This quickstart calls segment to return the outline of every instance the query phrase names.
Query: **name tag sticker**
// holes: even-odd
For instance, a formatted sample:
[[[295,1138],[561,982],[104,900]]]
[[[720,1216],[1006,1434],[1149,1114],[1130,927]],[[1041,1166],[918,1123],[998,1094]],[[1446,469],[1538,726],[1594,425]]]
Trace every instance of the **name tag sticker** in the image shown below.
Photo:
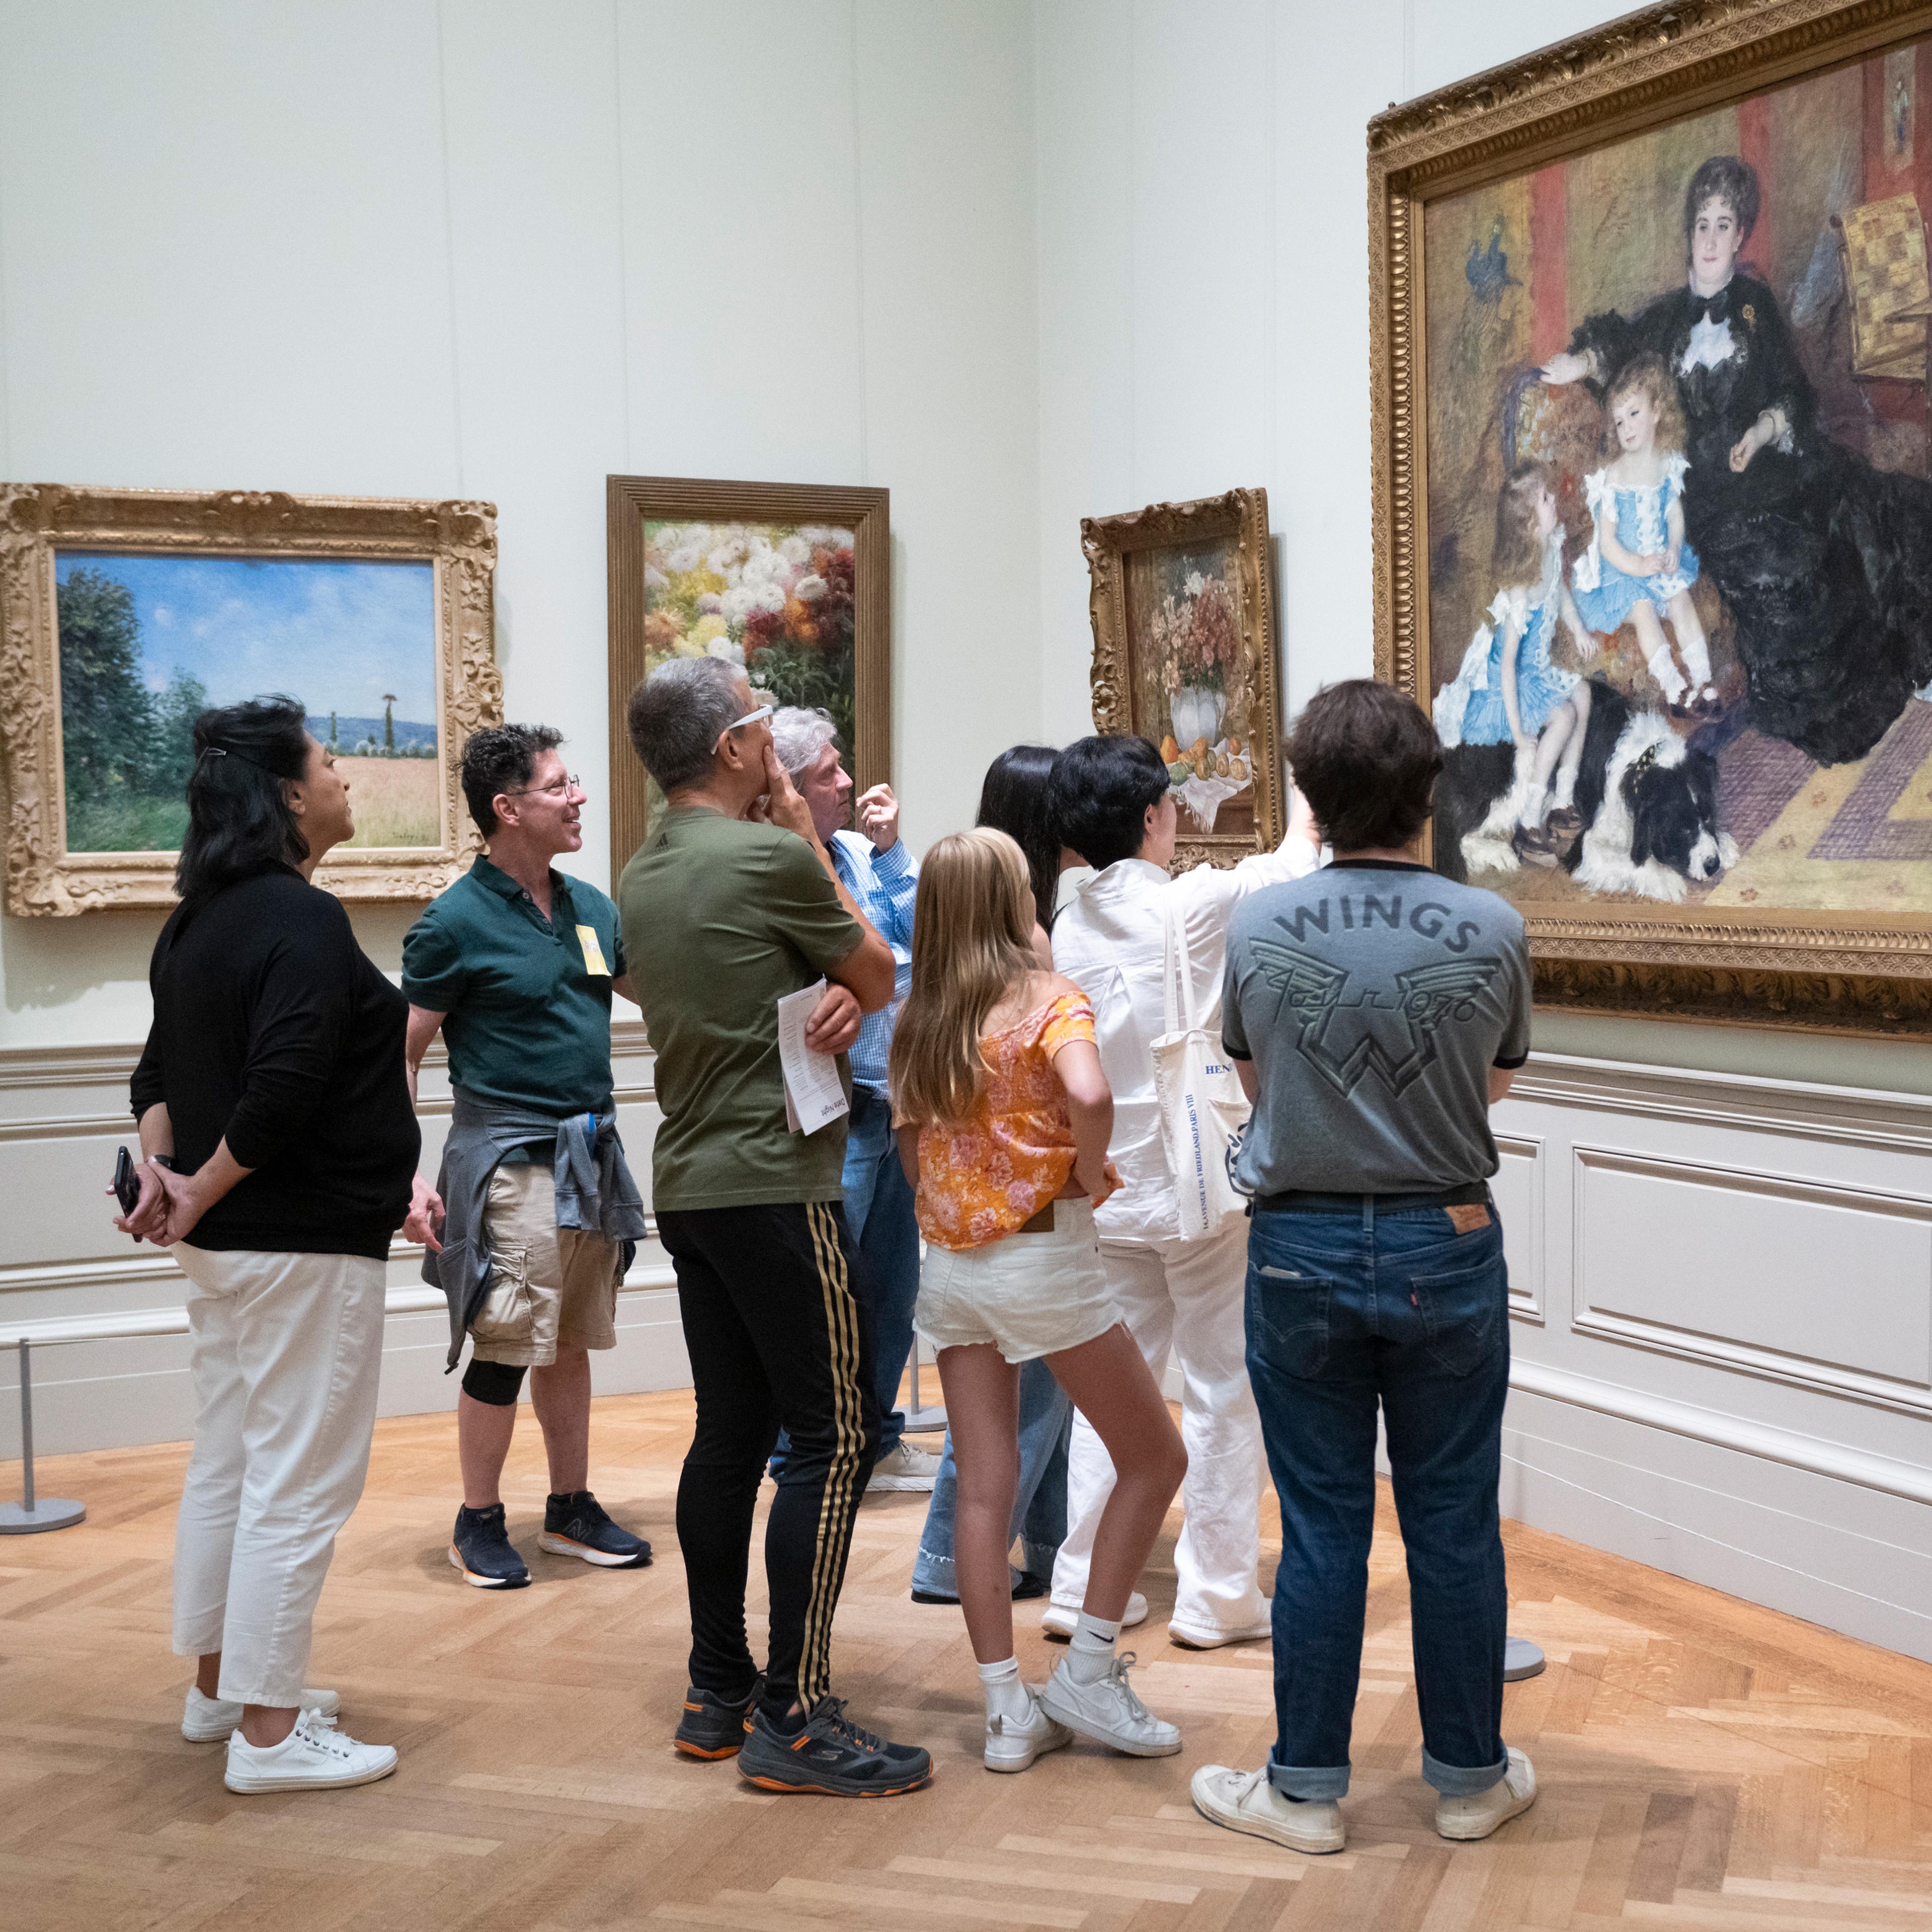
[[[574,929],[579,939],[586,972],[592,976],[612,976],[602,952],[599,939],[594,927],[579,923]]]

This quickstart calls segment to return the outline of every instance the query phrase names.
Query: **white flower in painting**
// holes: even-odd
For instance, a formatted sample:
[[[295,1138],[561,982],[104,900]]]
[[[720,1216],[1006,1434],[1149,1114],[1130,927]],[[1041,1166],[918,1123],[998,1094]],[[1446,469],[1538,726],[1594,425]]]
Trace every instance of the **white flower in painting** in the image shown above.
[[[740,626],[753,610],[760,608],[758,588],[740,584],[728,590],[720,600],[722,614],[730,624]]]
[[[783,586],[776,583],[767,583],[759,587],[756,593],[756,608],[772,613],[782,612],[787,600]]]
[[[701,593],[698,600],[698,608],[701,614],[719,614],[723,609],[722,600],[719,594],[712,591]]]
[[[668,586],[668,580],[664,572],[653,564],[647,564],[646,572],[646,584],[647,590],[662,590]]]
[[[703,554],[695,543],[686,542],[670,553],[667,560],[667,568],[672,574],[684,574],[698,568],[703,560]]]
[[[1199,597],[1205,586],[1205,580],[1202,573],[1196,572],[1189,574],[1185,581],[1185,590],[1189,597]]]
[[[794,593],[801,602],[809,603],[814,602],[825,594],[827,586],[824,579],[815,574],[808,574],[800,578],[794,587]]]
[[[746,547],[742,536],[734,535],[712,549],[706,559],[710,568],[728,579],[744,556]]]
[[[851,532],[830,526],[808,526],[801,527],[797,533],[799,538],[810,546],[838,549],[849,547],[854,543]]]
[[[779,552],[787,562],[795,566],[800,566],[808,562],[811,556],[811,545],[800,536],[795,533],[783,539],[778,548]]]
[[[742,645],[731,641],[728,637],[711,640],[707,647],[710,656],[731,663],[741,668],[745,665],[745,652]]]

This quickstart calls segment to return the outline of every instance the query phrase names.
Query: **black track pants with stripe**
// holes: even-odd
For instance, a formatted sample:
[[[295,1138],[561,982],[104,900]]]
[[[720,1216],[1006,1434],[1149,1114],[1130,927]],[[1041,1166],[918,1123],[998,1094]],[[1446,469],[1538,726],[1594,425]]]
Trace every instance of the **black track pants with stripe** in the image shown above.
[[[767,1696],[776,1708],[797,1696],[808,1708],[830,1688],[831,1628],[857,1507],[877,1451],[880,1428],[873,1385],[873,1316],[840,1204],[790,1204],[659,1212],[659,1235],[674,1263],[698,1406],[694,1437],[682,1467],[677,1502],[677,1534],[686,1570],[692,1627],[690,1681],[722,1697],[742,1699],[755,1674],[743,1614],[749,1545],[758,1489],[782,1425],[790,1444],[767,1524],[765,1555],[770,1609]]]

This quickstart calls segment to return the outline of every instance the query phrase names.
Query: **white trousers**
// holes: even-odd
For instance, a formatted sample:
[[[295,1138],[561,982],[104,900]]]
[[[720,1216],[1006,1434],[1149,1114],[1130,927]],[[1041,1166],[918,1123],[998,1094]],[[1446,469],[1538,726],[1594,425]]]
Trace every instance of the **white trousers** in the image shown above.
[[[373,1258],[347,1255],[202,1250],[182,1242],[172,1251],[191,1285],[188,1302],[196,1415],[194,1440],[178,1518],[172,1644],[177,1655],[222,1654],[219,1694],[223,1700],[281,1708],[296,1706],[309,1661],[314,1612],[339,1531],[360,1498],[366,1478],[378,1391],[385,1303],[385,1264]]]
[[[1264,1471],[1261,1428],[1246,1369],[1244,1314],[1247,1228],[1244,1220],[1214,1241],[1101,1242],[1102,1264],[1124,1319],[1157,1379],[1172,1349],[1183,1374],[1182,1433],[1189,1462],[1180,1495],[1186,1520],[1176,1548],[1177,1596],[1172,1623],[1180,1635],[1207,1642],[1266,1621],[1268,1607],[1258,1587],[1259,1498]],[[1054,1566],[1052,1596],[1054,1604],[1078,1610],[1084,1600],[1095,1532],[1116,1478],[1110,1457],[1089,1421],[1076,1412],[1070,1445],[1067,1486],[1068,1530]]]

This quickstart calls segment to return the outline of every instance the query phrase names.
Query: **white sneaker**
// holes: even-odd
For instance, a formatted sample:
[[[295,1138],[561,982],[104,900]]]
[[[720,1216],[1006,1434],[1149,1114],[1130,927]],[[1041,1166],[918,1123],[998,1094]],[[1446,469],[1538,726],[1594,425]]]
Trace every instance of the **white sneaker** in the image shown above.
[[[1535,1802],[1538,1788],[1533,1767],[1526,1753],[1512,1748],[1508,1750],[1504,1778],[1488,1790],[1473,1796],[1438,1796],[1435,1826],[1440,1836],[1454,1840],[1474,1840],[1487,1838],[1502,1824],[1525,1811]]]
[[[1339,1852],[1346,1845],[1346,1832],[1338,1804],[1332,1801],[1294,1802],[1271,1786],[1265,1768],[1250,1772],[1210,1764],[1196,1772],[1190,1785],[1195,1807],[1204,1817],[1229,1829],[1262,1838],[1305,1854]]]
[[[997,1714],[987,1716],[984,1760],[987,1769],[999,1772],[1018,1772],[1029,1768],[1039,1756],[1071,1744],[1073,1732],[1047,1714],[1040,1706],[1039,1690],[1028,1686],[1030,1716],[1024,1724]]]
[[[1546,1656],[1540,1647],[1528,1640],[1509,1635],[1506,1639],[1503,1678],[1506,1683],[1522,1681],[1541,1673],[1546,1666]]]
[[[1040,1628],[1047,1636],[1070,1640],[1081,1613],[1079,1607],[1050,1604],[1042,1616]],[[1144,1622],[1148,1614],[1148,1600],[1142,1593],[1132,1592],[1120,1626],[1124,1629],[1133,1628]]]
[[[193,1685],[188,1689],[181,1729],[183,1737],[190,1742],[215,1742],[226,1740],[242,1722],[244,1706],[241,1702],[207,1697]],[[340,1701],[335,1690],[304,1688],[298,1693],[300,1708],[305,1713],[317,1714],[323,1723],[332,1725],[339,1714]]]
[[[395,1769],[398,1755],[392,1747],[364,1744],[304,1714],[280,1744],[262,1748],[249,1745],[238,1730],[230,1736],[224,1782],[230,1791],[247,1794],[360,1786],[386,1777]]]
[[[1273,1636],[1271,1616],[1266,1614],[1251,1624],[1226,1630],[1205,1632],[1171,1621],[1167,1630],[1171,1642],[1183,1648],[1204,1651],[1236,1643],[1267,1640]]]
[[[1136,1660],[1130,1652],[1114,1659],[1106,1676],[1089,1684],[1076,1683],[1070,1673],[1070,1658],[1061,1658],[1038,1696],[1041,1708],[1049,1716],[1078,1732],[1130,1756],[1154,1756],[1177,1754],[1181,1748],[1181,1736],[1177,1727],[1152,1715],[1126,1682],[1127,1671]]]
[[[933,1490],[941,1461],[938,1456],[918,1450],[903,1438],[896,1446],[875,1462],[866,1486],[867,1492],[928,1493]]]

